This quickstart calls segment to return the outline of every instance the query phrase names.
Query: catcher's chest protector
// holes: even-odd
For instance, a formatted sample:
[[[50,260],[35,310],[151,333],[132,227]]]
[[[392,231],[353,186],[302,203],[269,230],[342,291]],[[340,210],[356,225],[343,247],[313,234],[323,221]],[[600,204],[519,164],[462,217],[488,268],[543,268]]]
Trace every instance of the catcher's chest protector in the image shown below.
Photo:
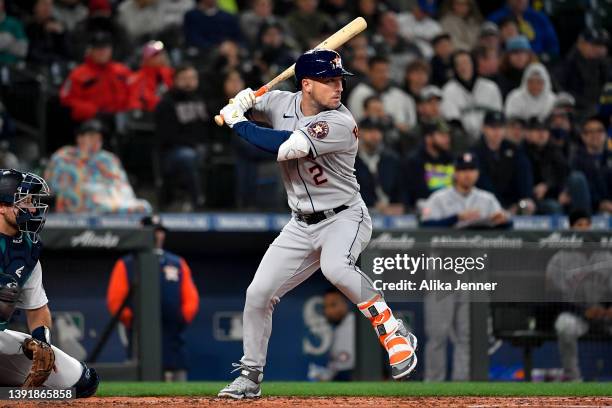
[[[39,258],[42,246],[41,242],[35,244],[24,234],[16,238],[0,234],[0,271],[3,275],[3,281],[11,281],[16,282],[18,291],[20,291],[29,279]],[[0,308],[2,315],[0,321],[0,330],[4,330],[7,322],[10,318],[15,308],[14,304],[3,302]]]

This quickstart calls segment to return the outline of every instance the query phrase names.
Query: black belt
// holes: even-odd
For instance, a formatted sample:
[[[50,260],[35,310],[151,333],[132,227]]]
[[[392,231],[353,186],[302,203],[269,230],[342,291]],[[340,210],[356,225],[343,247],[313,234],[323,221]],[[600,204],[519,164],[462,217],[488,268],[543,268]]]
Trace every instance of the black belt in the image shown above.
[[[295,213],[296,220],[303,222],[309,225],[316,224],[348,208],[345,204],[340,206],[333,209],[324,211],[307,214],[301,213]]]

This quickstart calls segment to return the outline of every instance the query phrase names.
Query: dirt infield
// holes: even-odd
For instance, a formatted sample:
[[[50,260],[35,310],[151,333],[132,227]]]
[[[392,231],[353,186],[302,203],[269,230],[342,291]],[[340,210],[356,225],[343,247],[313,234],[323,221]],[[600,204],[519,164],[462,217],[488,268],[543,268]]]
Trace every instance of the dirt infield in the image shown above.
[[[138,408],[159,407],[214,407],[219,406],[242,407],[275,407],[279,408],[300,407],[324,407],[345,408],[374,407],[378,408],[389,407],[416,407],[420,408],[433,407],[570,407],[597,407],[612,406],[612,397],[416,397],[412,398],[406,397],[332,397],[306,398],[268,397],[255,400],[239,401],[206,397],[143,397],[139,398],[121,397],[105,397],[59,402],[55,401],[41,402],[7,401],[0,401],[0,408],[17,406],[29,408],[40,407],[48,408],[69,406],[78,408],[85,407],[100,407],[107,408],[130,407]]]

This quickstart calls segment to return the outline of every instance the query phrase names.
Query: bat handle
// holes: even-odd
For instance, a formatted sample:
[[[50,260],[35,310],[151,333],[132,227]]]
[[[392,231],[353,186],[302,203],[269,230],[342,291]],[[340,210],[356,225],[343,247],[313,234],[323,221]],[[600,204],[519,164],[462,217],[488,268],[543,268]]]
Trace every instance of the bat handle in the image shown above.
[[[256,91],[255,92],[255,97],[259,97],[263,95],[267,92],[269,91],[269,87],[265,85],[261,87]],[[224,120],[223,116],[219,114],[214,117],[214,119],[215,123],[219,126],[223,126],[224,122]],[[229,103],[233,102],[234,101],[230,99]]]

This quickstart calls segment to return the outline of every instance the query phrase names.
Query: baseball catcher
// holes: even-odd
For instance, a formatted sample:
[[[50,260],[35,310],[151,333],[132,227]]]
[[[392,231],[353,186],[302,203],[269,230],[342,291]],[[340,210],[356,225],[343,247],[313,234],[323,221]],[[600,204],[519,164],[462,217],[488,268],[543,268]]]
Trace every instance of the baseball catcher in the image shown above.
[[[0,386],[75,388],[77,397],[86,397],[94,395],[98,386],[99,380],[95,371],[51,345],[50,331],[51,323],[51,315],[46,294],[42,284],[42,268],[39,259],[42,247],[39,234],[45,223],[48,205],[43,202],[49,194],[47,183],[40,177],[32,173],[0,169],[0,373]],[[24,309],[31,334],[16,332],[6,328],[16,308]]]

